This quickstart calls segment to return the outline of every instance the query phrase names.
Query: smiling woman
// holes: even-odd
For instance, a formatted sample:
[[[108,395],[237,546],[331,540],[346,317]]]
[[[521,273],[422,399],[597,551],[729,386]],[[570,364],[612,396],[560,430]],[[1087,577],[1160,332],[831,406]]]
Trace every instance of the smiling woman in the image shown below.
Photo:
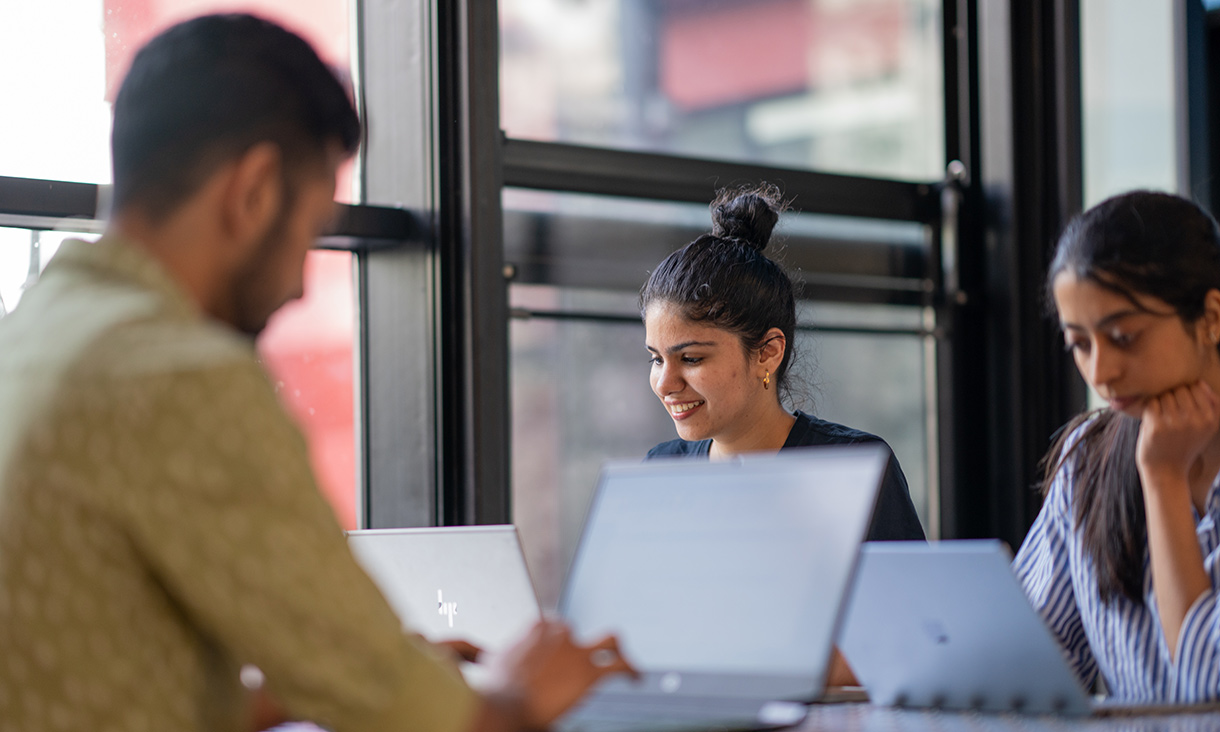
[[[667,257],[654,271],[640,293],[640,307],[646,330],[645,345],[651,357],[650,384],[672,419],[680,438],[653,447],[647,457],[725,458],[744,452],[762,452],[816,445],[884,442],[877,436],[790,409],[788,383],[796,324],[794,285],[782,267],[763,253],[784,207],[779,189],[765,185],[757,188],[721,191],[711,206],[714,229]],[[869,540],[904,540],[925,538],[902,470],[892,455],[869,533]]]
[[[1220,485],[1220,234],[1215,221],[1191,201],[1167,194],[1139,191],[1108,199],[1076,218],[1061,235],[1046,284],[1079,372],[1109,405],[1069,422],[1045,462],[1047,499],[1013,565],[1029,597],[1052,629],[1086,686],[1101,674],[1109,691],[1120,700],[1145,702],[1215,702],[1220,696]]]

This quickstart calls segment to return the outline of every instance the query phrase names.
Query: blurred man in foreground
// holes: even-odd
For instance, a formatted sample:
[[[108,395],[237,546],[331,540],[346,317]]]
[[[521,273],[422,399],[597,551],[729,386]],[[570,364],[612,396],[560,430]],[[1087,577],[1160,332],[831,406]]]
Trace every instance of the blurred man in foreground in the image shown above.
[[[357,149],[361,124],[343,87],[301,38],[251,15],[196,18],[162,33],[138,54],[114,104],[114,218],[100,243],[67,242],[18,308],[0,323],[0,730],[237,730],[249,723],[250,698],[238,680],[241,664],[256,664],[285,717],[314,721],[335,730],[519,730],[545,727],[606,673],[629,671],[612,638],[590,647],[576,645],[561,625],[544,622],[504,657],[491,692],[476,696],[442,653],[402,633],[399,621],[348,551],[343,534],[314,484],[303,439],[282,409],[253,349],[253,338],[282,304],[301,295],[305,254],[333,216],[336,168]]]

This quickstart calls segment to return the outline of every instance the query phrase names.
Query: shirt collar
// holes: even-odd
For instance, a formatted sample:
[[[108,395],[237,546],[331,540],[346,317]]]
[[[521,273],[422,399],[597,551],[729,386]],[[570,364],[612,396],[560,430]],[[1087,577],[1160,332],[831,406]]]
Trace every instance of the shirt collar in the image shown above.
[[[158,294],[172,314],[190,318],[197,318],[201,316],[199,307],[189,296],[185,290],[170,274],[158,259],[141,247],[114,235],[108,234],[95,242],[71,239],[65,241],[48,264],[46,269],[77,268],[86,270],[97,276],[132,284]]]

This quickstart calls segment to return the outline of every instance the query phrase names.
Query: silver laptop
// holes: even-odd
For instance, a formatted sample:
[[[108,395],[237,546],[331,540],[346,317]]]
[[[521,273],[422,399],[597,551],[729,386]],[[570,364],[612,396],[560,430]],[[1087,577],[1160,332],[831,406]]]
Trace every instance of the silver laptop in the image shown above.
[[[839,646],[874,703],[883,705],[1071,715],[1160,713],[1183,708],[1176,705],[1132,705],[1094,699],[1081,685],[1052,634],[1030,604],[1011,569],[1011,554],[1003,543],[993,540],[867,543],[865,547]]]
[[[348,531],[348,541],[353,554],[384,594],[406,628],[433,641],[464,639],[493,654],[519,640],[542,615],[513,525],[372,530]],[[463,664],[463,671],[472,684],[478,686],[482,679],[479,664]]]
[[[719,463],[678,459],[610,465],[603,470],[558,608],[578,639],[588,642],[610,632],[618,635],[624,655],[644,673],[639,682],[620,677],[605,680],[586,701],[560,721],[560,730],[604,730],[761,728],[794,724],[805,716],[805,704],[821,695],[841,612],[890,453],[882,446],[821,447]]]

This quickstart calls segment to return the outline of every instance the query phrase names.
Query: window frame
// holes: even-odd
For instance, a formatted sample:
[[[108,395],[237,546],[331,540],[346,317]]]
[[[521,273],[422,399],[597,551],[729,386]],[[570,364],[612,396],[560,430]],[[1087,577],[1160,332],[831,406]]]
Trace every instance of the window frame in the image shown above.
[[[361,167],[364,204],[343,207],[342,223],[318,245],[356,253],[359,323],[359,423],[363,526],[394,526],[503,522],[511,520],[509,488],[508,320],[500,195],[505,185],[621,195],[642,192],[666,200],[707,201],[712,186],[690,182],[714,169],[749,179],[783,178],[813,212],[919,219],[931,232],[927,270],[936,373],[941,536],[997,536],[1017,545],[1037,510],[1037,497],[1029,490],[1048,435],[1084,405],[1083,389],[1036,300],[1051,240],[1080,203],[1079,3],[1075,0],[1034,3],[943,0],[945,159],[962,161],[961,169],[942,181],[904,182],[505,139],[498,127],[498,22],[495,1],[356,0],[356,78],[371,125]],[[54,229],[68,219],[85,230],[100,229],[109,188],[90,184],[0,177],[0,225]]]

